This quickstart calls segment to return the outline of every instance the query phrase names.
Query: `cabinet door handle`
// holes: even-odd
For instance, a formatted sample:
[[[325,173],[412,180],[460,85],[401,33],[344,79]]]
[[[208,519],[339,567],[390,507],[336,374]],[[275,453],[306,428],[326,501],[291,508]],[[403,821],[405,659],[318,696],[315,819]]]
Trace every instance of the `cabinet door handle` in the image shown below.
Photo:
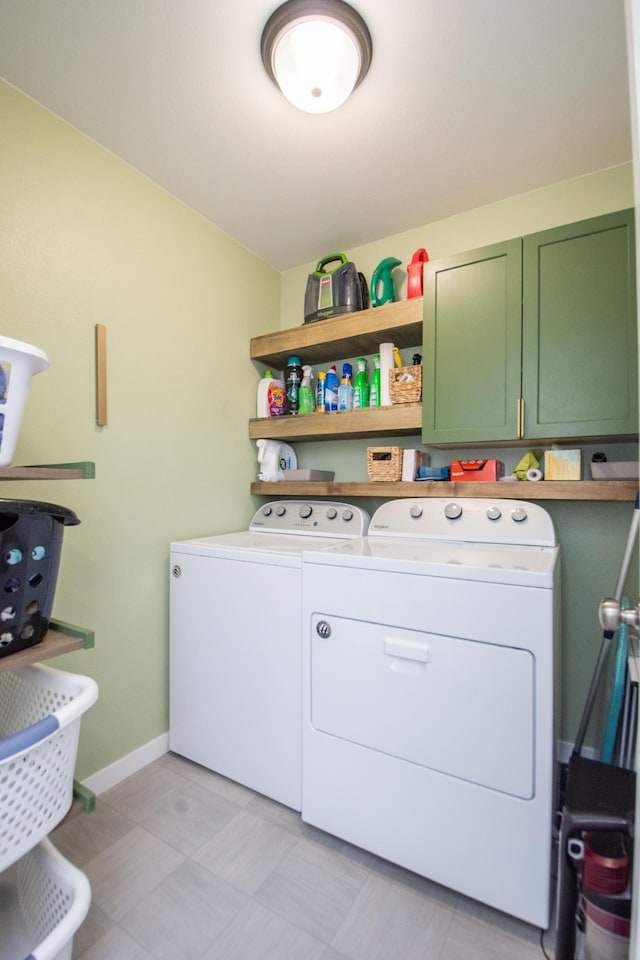
[[[517,402],[517,439],[520,440],[524,438],[524,399],[520,397]]]
[[[640,603],[637,608],[623,609],[619,601],[611,598],[604,598],[599,605],[599,616],[600,624],[605,632],[613,633],[620,628],[621,625],[625,625],[633,630],[637,632],[640,626]]]

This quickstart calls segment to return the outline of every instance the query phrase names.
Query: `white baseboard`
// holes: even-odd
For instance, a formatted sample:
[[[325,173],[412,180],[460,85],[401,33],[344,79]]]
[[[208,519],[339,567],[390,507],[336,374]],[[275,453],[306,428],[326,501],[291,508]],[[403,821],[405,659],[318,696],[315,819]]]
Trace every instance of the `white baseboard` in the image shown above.
[[[115,786],[129,776],[137,772],[150,763],[167,753],[169,748],[169,736],[167,732],[85,779],[81,784],[98,795]]]
[[[83,781],[83,785],[98,795],[115,786],[129,776],[137,772],[150,763],[167,753],[169,749],[169,736],[167,732],[105,768],[92,775]],[[566,741],[557,741],[557,756],[560,763],[567,763],[572,753],[574,744]],[[597,759],[597,751],[589,747],[585,747],[582,751],[582,755],[591,759]]]
[[[557,758],[560,763],[568,763],[569,760],[573,752],[574,744],[566,741],[557,741],[556,747],[557,753]],[[596,760],[599,759],[598,752],[595,748],[589,747],[583,747],[581,751],[581,755],[587,758]]]

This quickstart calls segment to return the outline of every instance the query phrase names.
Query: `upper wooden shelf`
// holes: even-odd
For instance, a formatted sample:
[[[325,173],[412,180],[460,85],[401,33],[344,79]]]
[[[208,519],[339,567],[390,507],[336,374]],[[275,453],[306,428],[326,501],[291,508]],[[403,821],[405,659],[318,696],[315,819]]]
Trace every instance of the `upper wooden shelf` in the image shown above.
[[[392,341],[398,348],[419,347],[422,342],[422,297],[390,303],[383,306],[303,325],[254,338],[250,342],[250,358],[278,370],[283,370],[290,355],[297,352],[305,364],[317,364],[362,355],[378,353],[380,342]]]
[[[95,464],[91,462],[75,462],[70,463],[42,465],[36,466],[8,466],[0,467],[0,479],[11,480],[46,479],[95,479]]]
[[[589,481],[493,482],[465,483],[425,481],[409,482],[291,482],[268,483],[257,481],[251,484],[251,495],[275,496],[328,497],[380,497],[384,498],[445,497],[454,499],[468,497],[498,499],[599,501],[634,502],[638,493],[638,483],[634,481]]]

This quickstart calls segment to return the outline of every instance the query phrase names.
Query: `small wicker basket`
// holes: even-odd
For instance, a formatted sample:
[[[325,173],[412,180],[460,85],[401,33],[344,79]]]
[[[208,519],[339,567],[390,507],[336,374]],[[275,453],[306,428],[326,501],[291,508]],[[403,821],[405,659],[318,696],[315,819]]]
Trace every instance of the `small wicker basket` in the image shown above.
[[[389,371],[389,391],[392,404],[416,402],[420,400],[422,395],[422,365],[414,365],[398,368],[394,368]],[[411,375],[412,379],[408,379],[402,380],[401,378],[407,374]]]
[[[401,479],[402,473],[402,447],[368,447],[367,452],[367,460],[368,476],[371,481],[397,481]]]

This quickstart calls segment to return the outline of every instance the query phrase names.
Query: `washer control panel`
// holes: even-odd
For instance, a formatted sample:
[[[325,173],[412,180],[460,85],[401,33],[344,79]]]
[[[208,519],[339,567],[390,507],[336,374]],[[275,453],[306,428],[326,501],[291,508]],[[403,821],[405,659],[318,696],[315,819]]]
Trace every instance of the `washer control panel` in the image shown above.
[[[348,503],[319,501],[282,500],[267,503],[260,507],[252,519],[249,529],[254,532],[265,532],[287,534],[297,534],[351,538],[364,537],[367,533],[371,517],[366,510]]]
[[[371,519],[368,537],[386,537],[465,541],[474,542],[524,544],[542,546],[555,546],[557,542],[553,522],[549,514],[538,504],[519,500],[472,498],[434,498],[391,500],[378,508]]]

